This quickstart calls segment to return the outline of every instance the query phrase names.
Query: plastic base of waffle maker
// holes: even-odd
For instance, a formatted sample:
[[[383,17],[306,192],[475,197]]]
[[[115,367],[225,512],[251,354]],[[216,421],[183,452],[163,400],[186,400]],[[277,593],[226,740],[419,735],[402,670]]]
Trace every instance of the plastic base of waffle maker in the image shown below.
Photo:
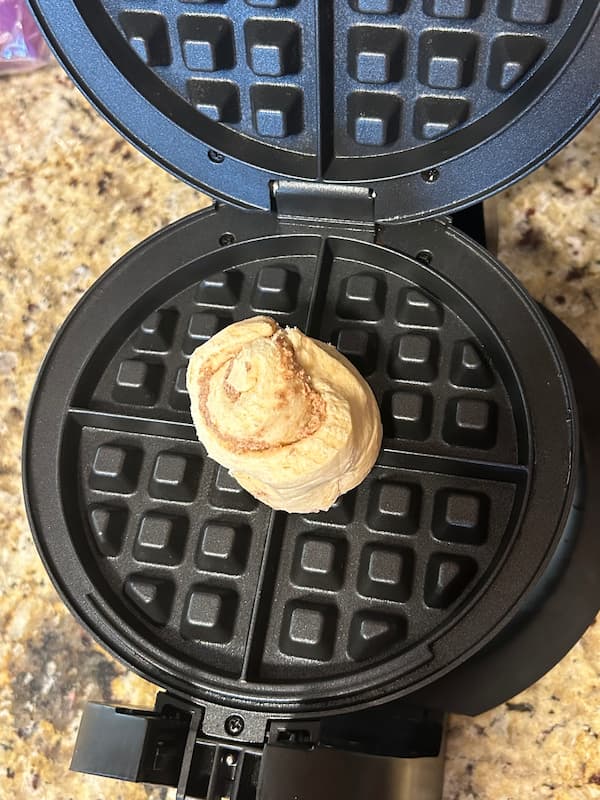
[[[598,461],[598,439],[587,401],[599,382],[597,366],[560,326],[556,331],[575,366],[576,396],[583,405],[581,454],[576,405],[565,364],[549,325],[522,289],[485,251],[442,220],[385,228],[321,229],[218,207],[188,218],[144,242],[101,278],[66,321],[42,369],[32,403],[24,448],[24,475],[31,525],[47,569],[73,612],[102,644],[146,677],[169,690],[154,715],[125,715],[107,707],[89,706],[74,760],[74,769],[172,785],[212,775],[221,788],[223,759],[242,746],[253,778],[234,778],[251,787],[291,772],[320,774],[314,763],[279,761],[281,746],[317,744],[374,755],[442,757],[442,716],[412,709],[405,703],[473,713],[510,697],[543,674],[573,645],[596,613],[600,600],[593,572],[600,546],[593,534],[598,510],[592,496],[584,503],[584,476]],[[337,345],[365,375],[381,404],[386,439],[376,467],[360,488],[342,498],[329,512],[303,517],[270,511],[244,492],[202,452],[191,423],[184,379],[186,361],[193,349],[229,321],[262,312]],[[113,725],[139,726],[137,738],[120,728],[132,744],[121,766],[96,743],[114,741]],[[537,641],[556,613],[555,640]],[[168,759],[151,735],[175,748]],[[193,746],[185,763],[185,744],[193,728]],[[279,749],[261,762],[264,745]],[[352,767],[341,758],[338,767],[345,773]]]

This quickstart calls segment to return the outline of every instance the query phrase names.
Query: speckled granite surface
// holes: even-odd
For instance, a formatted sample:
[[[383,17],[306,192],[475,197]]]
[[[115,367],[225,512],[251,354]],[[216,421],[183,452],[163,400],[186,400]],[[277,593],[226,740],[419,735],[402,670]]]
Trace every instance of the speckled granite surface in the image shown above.
[[[88,698],[145,706],[152,703],[155,689],[104,654],[70,617],[52,587],[35,552],[22,505],[20,489],[20,445],[24,414],[39,363],[61,321],[92,281],[121,254],[151,232],[205,204],[205,199],[152,165],[115,134],[83,100],[59,69],[1,80],[0,161],[0,798],[19,800],[126,800],[166,797],[166,792],[71,774],[67,769],[81,709]],[[600,796],[600,625],[593,626],[577,646],[548,676],[510,703],[476,719],[453,717],[449,736],[445,800],[586,800]],[[501,256],[533,293],[558,314],[600,358],[600,117],[548,165],[500,197]]]

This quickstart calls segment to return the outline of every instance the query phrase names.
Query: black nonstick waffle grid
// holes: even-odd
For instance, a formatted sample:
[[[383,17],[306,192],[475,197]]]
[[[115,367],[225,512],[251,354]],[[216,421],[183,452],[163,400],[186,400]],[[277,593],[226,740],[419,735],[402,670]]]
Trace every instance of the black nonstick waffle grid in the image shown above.
[[[149,155],[181,177],[219,197],[239,205],[270,210],[270,183],[295,178],[342,183],[368,182],[375,191],[375,219],[404,220],[463,206],[521,176],[571,137],[597,105],[596,87],[589,77],[596,68],[598,5],[596,0],[344,0],[335,3],[312,0],[159,0],[33,0],[32,4],[59,57],[88,96],[111,121]],[[436,169],[434,181],[420,175]]]
[[[462,254],[453,268],[451,250],[431,267],[388,248],[339,234],[277,233],[235,245],[236,229],[258,223],[246,214],[222,209],[199,216],[141,247],[107,275],[105,290],[95,290],[75,313],[40,379],[37,403],[54,405],[56,390],[69,396],[58,431],[56,455],[62,522],[50,532],[41,519],[47,512],[38,505],[32,510],[43,552],[54,548],[78,562],[95,611],[111,629],[107,639],[119,653],[126,640],[127,659],[160,665],[155,679],[167,685],[185,683],[190,694],[225,693],[241,702],[324,707],[364,691],[389,692],[391,683],[448,666],[441,641],[494,582],[499,567],[516,554],[515,536],[536,504],[533,436],[542,417],[549,426],[554,413],[565,414],[565,387],[557,371],[543,400],[529,395],[528,381],[555,359],[536,314],[503,274],[490,268],[480,250],[471,250],[482,289],[510,293],[519,322],[523,348],[533,348],[537,361],[524,381],[505,347],[504,336],[452,282],[452,269],[474,268]],[[195,437],[184,380],[187,359],[193,350],[226,323],[258,313],[269,313],[282,325],[297,325],[311,335],[336,344],[367,377],[382,408],[386,438],[375,469],[359,488],[340,499],[329,512],[305,516],[273,512],[252,498],[206,455]],[[563,493],[544,501],[545,528],[521,544],[541,558],[548,553],[570,481],[569,432],[563,425],[552,445],[555,472],[541,479],[559,482]],[[79,328],[93,345],[70,387],[43,388],[57,379]],[[74,585],[80,580],[64,565],[60,579],[80,616],[87,617]],[[159,259],[182,258],[185,250],[196,254],[184,267],[165,270]],[[443,225],[434,225],[424,239],[448,238]],[[197,235],[203,231],[207,255],[197,256]],[[41,426],[46,413],[39,408],[31,429]],[[43,466],[36,456],[29,466],[35,472]],[[492,605],[504,615],[508,610],[496,599]]]
[[[141,59],[169,88],[190,103],[196,111],[239,133],[262,142],[280,143],[284,149],[316,157],[325,137],[333,136],[332,155],[342,158],[403,151],[444,136],[456,128],[470,126],[499,107],[516,86],[542,68],[579,14],[589,16],[589,3],[542,0],[506,0],[496,3],[475,0],[428,0],[410,3],[405,0],[359,0],[327,4],[266,0],[262,2],[162,2],[160,6],[147,0],[104,0],[105,11]],[[335,79],[330,86],[319,73],[319,62],[314,53],[317,34],[331,36],[329,43],[335,50]],[[335,123],[316,109],[324,92],[333,94]]]

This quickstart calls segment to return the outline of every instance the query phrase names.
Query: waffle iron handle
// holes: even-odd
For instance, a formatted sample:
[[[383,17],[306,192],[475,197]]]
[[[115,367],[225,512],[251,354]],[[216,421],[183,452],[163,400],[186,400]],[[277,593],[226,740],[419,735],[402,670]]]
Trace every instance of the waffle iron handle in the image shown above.
[[[441,800],[444,763],[444,715],[414,709],[390,710],[384,715],[377,711],[313,722],[274,721],[270,723],[265,744],[254,745],[235,740],[206,737],[202,732],[203,708],[176,701],[161,693],[154,711],[123,708],[90,702],[84,710],[71,765],[75,771],[128,781],[176,787],[178,800],[347,800]]]
[[[135,710],[91,702],[84,708],[71,763],[71,770],[131,782],[146,782],[168,786],[177,786],[191,722],[184,717],[166,717],[149,710]]]
[[[131,782],[140,782],[177,788],[177,800],[252,800],[256,799],[262,748],[205,738],[200,729],[203,709],[189,707],[185,710],[170,705],[166,714],[159,701],[156,710],[129,709],[97,703],[88,703],[84,709],[71,763],[71,770]]]

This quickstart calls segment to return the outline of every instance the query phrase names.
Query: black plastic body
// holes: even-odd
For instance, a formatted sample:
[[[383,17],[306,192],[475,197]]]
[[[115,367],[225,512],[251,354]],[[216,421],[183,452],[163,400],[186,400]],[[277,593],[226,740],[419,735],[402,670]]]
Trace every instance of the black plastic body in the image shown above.
[[[545,673],[574,643],[598,610],[599,598],[593,569],[599,544],[596,535],[597,503],[585,493],[586,473],[599,457],[590,409],[598,369],[559,325],[555,338],[530,299],[485,251],[443,221],[388,228],[338,222],[317,233],[307,221],[263,219],[220,207],[183,221],[141,246],[102,279],[103,290],[94,287],[68,321],[48,357],[33,398],[24,447],[25,490],[32,527],[51,576],[69,606],[102,644],[150,679],[172,689],[199,724],[195,732],[171,721],[150,723],[107,712],[109,724],[133,726],[121,766],[104,751],[96,753],[84,730],[73,768],[109,774],[129,780],[188,781],[196,747],[208,747],[212,791],[222,788],[222,759],[232,754],[213,741],[245,743],[253,777],[240,777],[239,792],[259,791],[260,763],[277,791],[282,776],[298,769],[298,788],[308,790],[300,778],[311,765],[321,775],[321,741],[341,753],[338,768],[348,774],[363,757],[347,762],[347,750],[405,761],[390,745],[407,725],[406,703],[474,714],[511,696]],[[440,629],[430,658],[388,679],[395,643],[382,639],[384,661],[355,660],[350,671],[336,658],[329,684],[357,688],[354,696],[338,690],[323,695],[316,681],[301,687],[259,681],[262,648],[268,647],[283,670],[302,668],[304,676],[320,675],[321,664],[284,645],[270,632],[274,587],[285,602],[297,602],[277,576],[306,533],[319,531],[310,520],[266,519],[234,486],[218,481],[197,487],[202,503],[214,503],[214,491],[227,492],[230,519],[244,517],[256,535],[267,535],[246,652],[244,683],[236,684],[226,662],[218,659],[219,641],[209,637],[203,669],[211,671],[207,681],[181,659],[164,668],[175,618],[146,618],[161,611],[160,584],[152,581],[172,566],[160,555],[133,596],[128,590],[130,567],[122,574],[111,515],[94,516],[112,496],[118,521],[132,515],[125,551],[132,547],[136,576],[149,558],[136,521],[151,511],[188,509],[189,474],[163,484],[154,459],[161,452],[203,460],[176,390],[179,346],[186,352],[192,329],[186,321],[175,349],[165,350],[161,323],[177,288],[186,296],[188,282],[201,306],[232,285],[213,275],[211,264],[229,261],[253,276],[242,295],[283,321],[335,331],[353,307],[347,282],[352,275],[379,274],[397,319],[391,335],[375,333],[388,315],[375,294],[361,300],[361,319],[350,318],[349,327],[376,337],[376,362],[365,352],[349,350],[381,401],[387,433],[377,469],[364,485],[365,498],[376,490],[379,471],[402,470],[410,486],[441,470],[446,479],[422,484],[444,499],[450,485],[483,498],[494,515],[504,505],[497,487],[517,486],[510,502],[519,514],[486,528],[484,540],[495,548],[487,557],[478,552],[479,532],[464,539],[433,529],[433,552],[428,550],[426,529],[377,531],[384,507],[358,500],[352,521],[324,518],[317,540],[338,543],[346,526],[362,550],[348,560],[356,568],[373,548],[396,553],[396,537],[418,562],[442,552],[464,564],[465,555],[483,566],[478,591],[461,584],[461,594],[438,609]],[[485,397],[498,408],[495,425],[503,425],[503,437],[448,439],[448,410],[455,396]],[[438,341],[451,390],[434,375],[399,374],[389,347],[401,335]],[[391,387],[423,392],[428,385],[439,421],[422,440],[422,428],[397,428],[385,400]],[[131,455],[113,471],[97,463],[98,449],[119,449],[133,434],[143,437],[131,452],[151,452],[148,491],[163,498],[158,504],[137,506]],[[131,363],[130,347],[150,367],[162,364],[166,382],[161,389],[119,380],[123,363]],[[312,730],[318,724],[311,757],[263,749],[274,724],[290,745],[299,744],[293,730]],[[289,281],[297,262],[310,269],[310,252],[317,254],[318,276],[312,293],[305,296],[301,280],[290,306]],[[472,376],[459,371],[453,354],[466,335],[473,351],[487,353]],[[328,604],[335,598],[339,615],[362,613],[352,592],[333,596],[328,585]],[[152,754],[152,729],[157,726],[161,743],[172,729],[169,758]],[[546,636],[548,620],[558,609],[568,623],[552,641]],[[176,579],[184,595],[202,579],[194,556],[189,578]],[[407,278],[421,316],[404,321]],[[575,394],[557,340],[563,339],[574,364]],[[264,274],[284,278],[285,290],[264,293]],[[428,584],[398,599],[404,612],[408,601],[420,605]],[[304,607],[320,608],[323,588],[315,584]],[[204,789],[180,787],[180,797],[205,797]],[[219,585],[245,590],[235,572]],[[81,468],[75,496],[65,475]],[[182,735],[191,747],[187,772],[182,754]],[[275,267],[291,241],[305,243],[286,252],[284,267]],[[376,715],[376,735],[370,737],[367,713]],[[94,444],[96,456],[76,433],[80,428]],[[125,592],[125,605],[113,605],[114,590]],[[152,629],[152,650],[137,637]],[[536,390],[543,375],[548,389],[542,399]],[[47,424],[62,407],[62,426]],[[378,600],[371,598],[364,607],[372,617]],[[578,427],[577,403],[583,408],[584,429]],[[502,569],[489,569],[489,558],[501,559]],[[365,319],[365,308],[378,309],[376,319]],[[55,488],[38,476],[56,475]],[[411,617],[412,630],[428,617]],[[202,509],[192,501],[190,520]],[[235,647],[224,641],[225,650],[235,658]],[[163,278],[165,262],[170,265],[168,284]],[[501,346],[504,338],[511,339],[510,353]],[[219,302],[209,313],[224,314]],[[489,295],[504,301],[489,305]],[[333,513],[347,513],[343,504]]]

